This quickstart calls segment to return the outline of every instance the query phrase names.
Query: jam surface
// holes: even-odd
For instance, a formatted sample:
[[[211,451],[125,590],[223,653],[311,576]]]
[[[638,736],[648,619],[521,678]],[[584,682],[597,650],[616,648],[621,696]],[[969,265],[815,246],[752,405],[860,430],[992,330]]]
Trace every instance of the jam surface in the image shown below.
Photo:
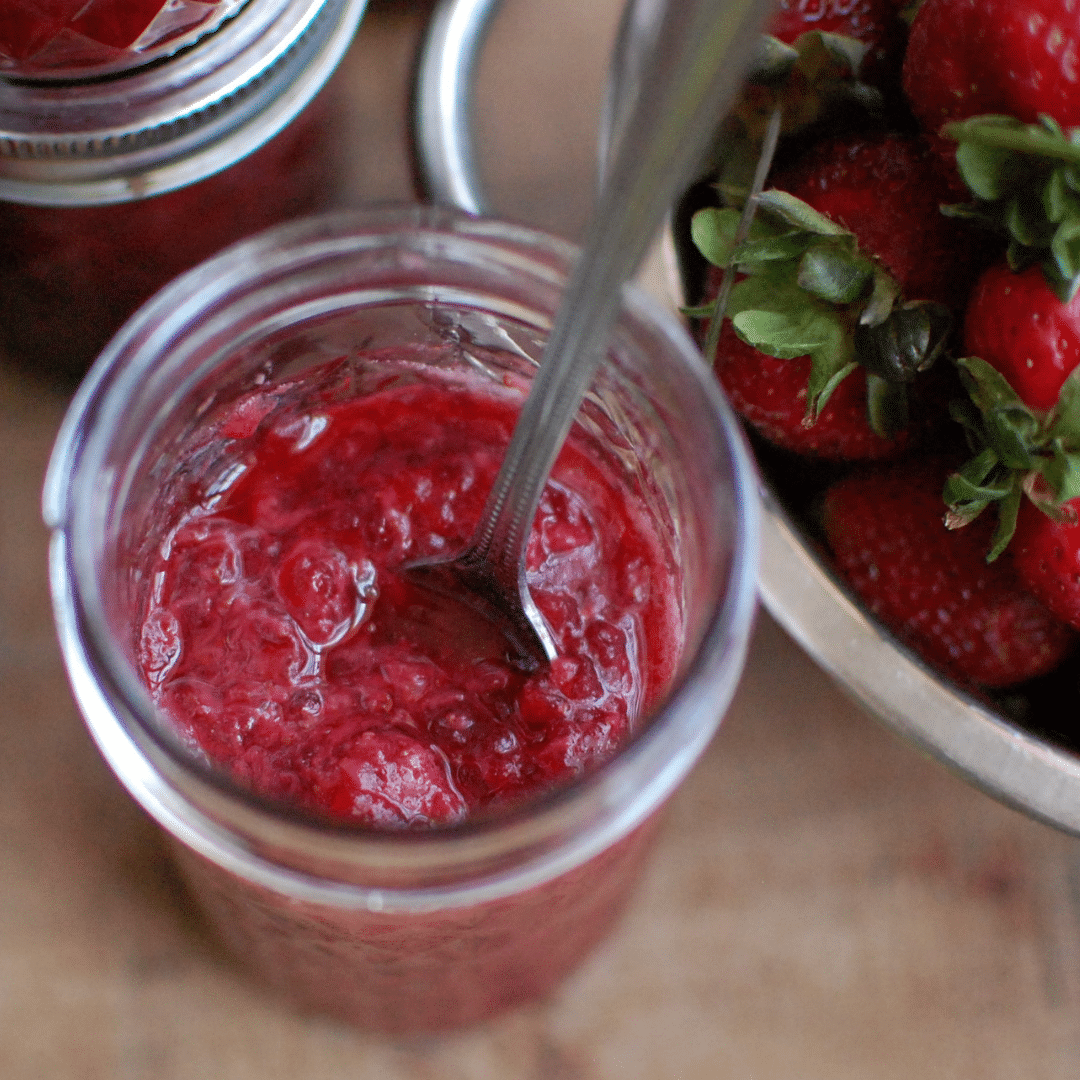
[[[241,4],[242,0],[5,0],[0,16],[0,71],[24,76],[73,74],[130,60],[134,62],[163,45],[210,28]]]
[[[673,674],[681,634],[677,580],[651,518],[632,484],[603,463],[586,437],[571,436],[546,487],[527,547],[527,582],[559,645],[559,659],[531,672],[514,663],[501,636],[468,630],[477,620],[429,596],[397,572],[410,559],[458,551],[470,539],[517,417],[513,402],[485,391],[450,383],[411,382],[297,411],[279,409],[283,389],[254,392],[236,402],[215,433],[227,453],[220,485],[195,484],[148,570],[150,592],[139,643],[141,666],[155,700],[188,743],[258,793],[346,819],[392,828],[443,823],[562,784],[610,757],[659,697]]]

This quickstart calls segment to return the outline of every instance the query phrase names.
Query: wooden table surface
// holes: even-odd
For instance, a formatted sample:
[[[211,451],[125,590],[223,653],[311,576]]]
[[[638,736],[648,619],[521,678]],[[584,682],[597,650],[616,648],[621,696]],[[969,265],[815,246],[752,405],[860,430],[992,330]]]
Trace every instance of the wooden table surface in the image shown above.
[[[744,678],[721,732],[674,802],[657,856],[624,925],[552,1000],[455,1038],[389,1042],[316,1018],[294,1015],[240,975],[210,939],[169,869],[154,828],[127,797],[94,751],[69,694],[52,631],[38,500],[45,462],[65,405],[61,397],[0,365],[0,884],[0,1079],[5,1080],[575,1080],[1056,1080],[1080,1076],[1080,851],[1075,842],[987,799],[883,730],[840,692],[766,615],[760,616]],[[600,84],[618,8],[612,0],[508,0],[488,45],[480,85],[484,172],[499,210],[574,237],[587,215]],[[404,129],[409,70],[423,10],[387,0],[368,14],[336,85],[351,100],[354,200],[405,199],[411,195]]]

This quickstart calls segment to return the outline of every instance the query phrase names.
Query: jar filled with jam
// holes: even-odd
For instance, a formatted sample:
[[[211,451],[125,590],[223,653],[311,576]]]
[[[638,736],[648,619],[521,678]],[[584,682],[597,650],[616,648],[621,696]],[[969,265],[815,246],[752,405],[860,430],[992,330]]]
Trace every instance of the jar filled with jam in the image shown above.
[[[742,436],[711,374],[674,316],[630,289],[606,358],[555,466],[533,524],[523,573],[559,651],[551,663],[525,665],[502,638],[412,589],[403,568],[414,559],[464,546],[479,518],[578,252],[559,240],[504,222],[415,205],[310,218],[261,233],[176,280],[139,311],[101,355],[73,401],[52,458],[44,495],[58,631],[75,697],[98,746],[128,791],[164,829],[183,875],[216,935],[253,974],[295,1004],[380,1032],[423,1032],[471,1025],[550,992],[613,927],[643,869],[662,806],[705,748],[735,690],[754,612],[757,518],[754,474]]]
[[[46,375],[62,385],[73,385],[128,316],[165,283],[223,247],[273,224],[325,209],[334,203],[340,185],[333,112],[321,90],[352,39],[367,0],[61,0],[47,5],[15,0],[0,11],[0,360]]]

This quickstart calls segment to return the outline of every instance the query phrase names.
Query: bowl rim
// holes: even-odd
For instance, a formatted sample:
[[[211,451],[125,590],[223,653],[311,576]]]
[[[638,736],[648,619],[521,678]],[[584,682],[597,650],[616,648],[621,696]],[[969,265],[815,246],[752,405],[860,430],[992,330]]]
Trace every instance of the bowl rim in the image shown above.
[[[758,588],[762,605],[803,650],[873,717],[987,795],[1064,832],[1080,836],[1080,757],[1031,733],[939,676],[904,644],[864,613],[849,591],[805,539],[764,479],[759,486],[761,542]],[[419,44],[411,116],[411,142],[419,181],[428,197],[475,213],[487,206],[476,158],[473,103],[479,58],[488,30],[503,0],[439,0]],[[676,296],[683,297],[683,278],[670,225],[664,238],[666,271]],[[635,0],[628,0],[617,46],[624,53]],[[618,51],[612,73],[617,79]]]

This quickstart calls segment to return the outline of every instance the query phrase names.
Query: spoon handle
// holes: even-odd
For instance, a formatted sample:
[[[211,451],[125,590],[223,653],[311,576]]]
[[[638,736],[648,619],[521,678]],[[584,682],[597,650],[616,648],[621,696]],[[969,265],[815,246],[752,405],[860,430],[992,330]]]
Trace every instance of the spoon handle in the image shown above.
[[[622,89],[633,93],[608,172],[583,243],[583,250],[560,305],[540,365],[489,498],[473,548],[508,586],[519,580],[526,543],[544,485],[602,357],[622,303],[622,287],[634,273],[677,195],[691,182],[740,84],[773,0],[667,0],[652,24],[655,29],[633,85]]]

